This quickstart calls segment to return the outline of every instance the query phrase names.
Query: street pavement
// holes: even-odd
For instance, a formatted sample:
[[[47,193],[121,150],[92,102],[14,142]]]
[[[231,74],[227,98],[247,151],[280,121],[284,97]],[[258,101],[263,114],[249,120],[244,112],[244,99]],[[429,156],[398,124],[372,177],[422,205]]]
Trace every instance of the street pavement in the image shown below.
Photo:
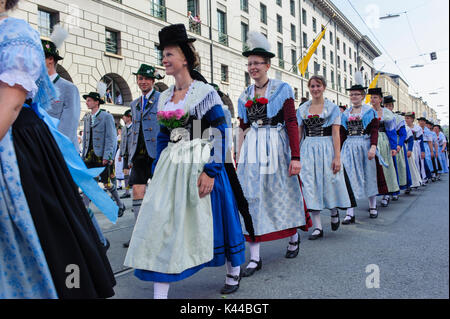
[[[331,231],[329,210],[322,213],[322,222],[324,229],[324,237],[314,241],[308,240],[308,233],[300,232],[301,242],[299,255],[294,259],[284,259],[288,238],[261,244],[262,269],[251,277],[242,279],[239,290],[235,294],[223,296],[219,292],[224,283],[226,267],[206,268],[189,278],[171,285],[169,295],[170,299],[276,299],[343,298],[347,299],[422,298],[449,298],[449,175],[443,175],[442,180],[428,185],[408,195],[401,195],[399,201],[391,202],[388,208],[379,207],[379,218],[370,220],[368,212],[368,201],[359,201],[356,210],[356,225],[343,225],[335,232]],[[141,281],[134,276],[132,269],[128,269],[123,264],[127,249],[122,246],[131,236],[134,225],[131,199],[124,199],[127,209],[123,217],[114,225],[93,207],[100,226],[111,243],[108,256],[117,280],[114,298],[127,299],[153,299],[153,283]],[[340,211],[341,222],[345,216],[345,211]],[[250,254],[247,250],[247,261]]]

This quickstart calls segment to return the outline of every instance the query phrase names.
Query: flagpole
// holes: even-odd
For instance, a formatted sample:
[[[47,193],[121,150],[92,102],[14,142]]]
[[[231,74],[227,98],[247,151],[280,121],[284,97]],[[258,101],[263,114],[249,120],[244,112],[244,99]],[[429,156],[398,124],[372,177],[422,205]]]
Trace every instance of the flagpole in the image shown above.
[[[321,30],[313,39],[309,46],[307,48],[306,53],[313,44],[317,38],[320,34],[321,32],[322,34],[323,29],[326,29],[329,24],[336,15],[337,14],[333,14],[333,15],[326,24]],[[293,68],[298,65],[299,61],[301,61],[303,58],[304,56],[302,51],[302,54],[300,58],[293,64],[290,70],[290,72],[293,71]]]

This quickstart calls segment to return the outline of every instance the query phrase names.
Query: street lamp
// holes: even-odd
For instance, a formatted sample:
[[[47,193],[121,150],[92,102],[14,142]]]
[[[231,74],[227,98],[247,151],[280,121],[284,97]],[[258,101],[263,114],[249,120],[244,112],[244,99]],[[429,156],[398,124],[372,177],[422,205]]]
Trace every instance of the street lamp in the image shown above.
[[[424,65],[422,64],[417,64],[410,67],[413,68],[417,68],[424,67]]]
[[[389,14],[385,16],[379,18],[380,20],[384,19],[395,18],[400,16],[400,14]]]

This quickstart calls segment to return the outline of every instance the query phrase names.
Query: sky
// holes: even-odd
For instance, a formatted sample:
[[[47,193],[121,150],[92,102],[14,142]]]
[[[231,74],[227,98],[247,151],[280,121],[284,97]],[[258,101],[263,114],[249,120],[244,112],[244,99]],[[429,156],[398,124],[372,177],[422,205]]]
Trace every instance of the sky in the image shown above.
[[[331,0],[335,5],[358,29],[362,34],[367,35],[383,54],[374,60],[375,69],[400,75],[409,85],[409,93],[415,96],[422,97],[437,113],[442,125],[449,125],[449,2],[445,0]],[[399,14],[399,17],[379,20],[378,18],[390,14]],[[431,61],[430,52],[436,52],[437,60]],[[412,68],[410,67],[418,64],[425,66]]]

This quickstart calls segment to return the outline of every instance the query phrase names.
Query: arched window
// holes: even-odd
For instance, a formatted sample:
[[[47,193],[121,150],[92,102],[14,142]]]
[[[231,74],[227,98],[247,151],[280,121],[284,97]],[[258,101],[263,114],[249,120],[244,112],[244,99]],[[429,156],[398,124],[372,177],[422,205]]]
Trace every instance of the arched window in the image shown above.
[[[109,103],[119,105],[128,105],[132,100],[132,95],[128,85],[122,77],[117,74],[110,73],[103,76],[101,80],[103,82],[107,85],[106,102]]]

